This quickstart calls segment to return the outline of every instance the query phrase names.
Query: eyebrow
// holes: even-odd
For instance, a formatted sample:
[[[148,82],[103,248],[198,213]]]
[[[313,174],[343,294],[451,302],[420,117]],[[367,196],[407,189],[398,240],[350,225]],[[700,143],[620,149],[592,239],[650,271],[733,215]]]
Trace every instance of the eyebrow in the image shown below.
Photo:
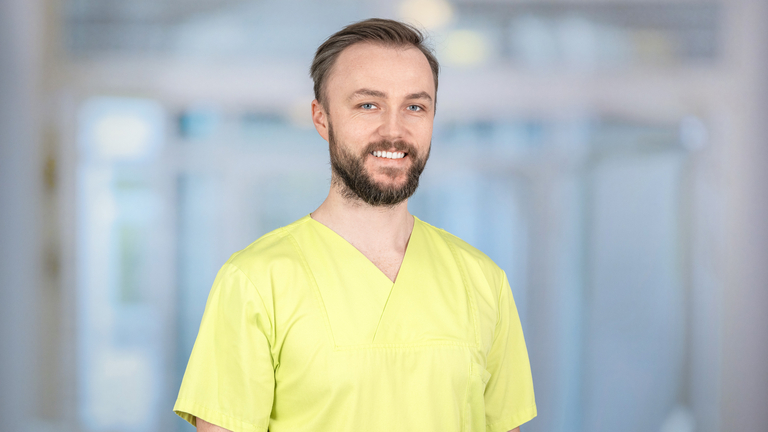
[[[368,96],[373,97],[386,98],[386,93],[380,91],[364,88],[363,89],[359,89],[350,95],[348,99],[352,99],[359,96]]]
[[[427,92],[423,91],[422,92],[414,93],[407,96],[406,99],[425,99],[431,102],[434,100],[432,98]]]
[[[381,91],[364,88],[357,90],[350,95],[348,99],[350,100],[356,97],[363,96],[377,97],[382,98],[386,98],[387,94]],[[421,92],[413,93],[406,96],[406,99],[424,99],[432,102],[433,99],[427,92],[423,91]]]

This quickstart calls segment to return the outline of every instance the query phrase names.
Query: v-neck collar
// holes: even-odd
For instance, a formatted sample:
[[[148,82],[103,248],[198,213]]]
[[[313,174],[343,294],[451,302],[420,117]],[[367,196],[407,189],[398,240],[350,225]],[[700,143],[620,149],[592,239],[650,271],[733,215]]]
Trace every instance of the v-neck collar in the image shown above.
[[[414,238],[417,234],[418,230],[417,225],[421,222],[418,218],[412,215],[414,222],[411,233],[406,245],[406,250],[394,281],[393,281],[377,266],[364,254],[347,240],[333,230],[322,223],[314,219],[308,214],[304,219],[309,219],[310,223],[314,224],[319,227],[320,231],[325,233],[328,237],[333,238],[335,243],[342,244],[344,248],[348,250],[350,254],[357,257],[356,261],[360,261],[370,268],[372,273],[378,274],[377,278],[383,279],[382,283],[386,283],[390,287],[394,286],[401,279],[407,264],[410,261],[408,257],[414,254],[411,251],[414,242]]]

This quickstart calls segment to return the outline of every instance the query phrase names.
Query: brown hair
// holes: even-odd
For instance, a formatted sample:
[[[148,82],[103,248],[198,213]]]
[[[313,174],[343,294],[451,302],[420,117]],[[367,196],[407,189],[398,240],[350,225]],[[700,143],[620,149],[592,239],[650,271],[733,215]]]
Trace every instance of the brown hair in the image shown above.
[[[412,46],[419,49],[425,56],[432,70],[436,93],[438,84],[439,64],[431,49],[425,45],[425,35],[413,26],[395,20],[372,18],[349,25],[331,36],[322,44],[318,47],[310,69],[310,75],[314,82],[314,97],[325,107],[324,85],[328,74],[340,53],[346,48],[356,43],[369,42],[394,47]]]

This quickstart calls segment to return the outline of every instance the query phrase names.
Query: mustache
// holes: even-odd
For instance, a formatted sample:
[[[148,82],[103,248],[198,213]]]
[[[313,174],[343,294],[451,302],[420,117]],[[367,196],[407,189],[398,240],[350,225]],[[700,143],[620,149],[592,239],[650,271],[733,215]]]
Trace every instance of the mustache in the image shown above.
[[[373,142],[369,144],[364,150],[364,154],[368,154],[375,151],[393,151],[403,152],[412,155],[416,155],[415,147],[407,142],[400,140],[395,141],[385,140],[380,140],[382,141]]]

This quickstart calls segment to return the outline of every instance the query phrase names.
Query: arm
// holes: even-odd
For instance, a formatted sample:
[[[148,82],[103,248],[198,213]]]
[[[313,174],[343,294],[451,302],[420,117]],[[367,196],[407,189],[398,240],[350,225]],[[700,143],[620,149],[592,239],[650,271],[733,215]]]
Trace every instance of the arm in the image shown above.
[[[493,341],[487,357],[486,369],[491,375],[485,390],[485,398],[487,423],[499,430],[506,430],[511,427],[518,427],[536,416],[536,410],[530,366],[522,330],[513,297],[506,276],[502,273],[502,279],[499,293],[497,322]],[[513,428],[512,431],[520,432]]]
[[[204,420],[198,417],[196,421],[197,432],[232,432],[220,427],[207,422]]]
[[[266,429],[272,408],[274,391],[274,370],[271,349],[272,328],[270,315],[255,287],[246,274],[233,264],[227,263],[221,268],[212,288],[174,409],[174,411],[188,422],[196,425],[196,418],[202,417],[198,431],[240,431],[246,429]],[[209,422],[219,427],[206,428]]]

